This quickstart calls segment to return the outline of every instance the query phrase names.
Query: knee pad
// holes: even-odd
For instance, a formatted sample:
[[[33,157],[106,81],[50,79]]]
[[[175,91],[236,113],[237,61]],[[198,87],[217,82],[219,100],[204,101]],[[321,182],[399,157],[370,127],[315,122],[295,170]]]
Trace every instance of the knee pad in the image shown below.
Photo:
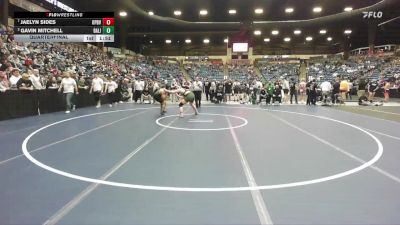
[[[185,105],[183,103],[179,103],[179,107],[183,107]]]

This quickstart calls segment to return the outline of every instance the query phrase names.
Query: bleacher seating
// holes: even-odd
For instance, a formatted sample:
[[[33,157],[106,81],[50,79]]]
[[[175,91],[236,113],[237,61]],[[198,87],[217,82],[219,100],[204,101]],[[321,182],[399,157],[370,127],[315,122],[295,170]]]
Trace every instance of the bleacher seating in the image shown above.
[[[261,73],[265,80],[276,80],[281,78],[279,77],[287,77],[288,79],[292,78],[298,81],[300,64],[296,63],[279,63],[273,62],[275,63],[269,62],[258,62],[257,65]]]
[[[229,79],[233,80],[246,81],[253,80],[256,76],[254,69],[252,65],[241,65],[237,64],[239,65],[229,65]]]
[[[203,63],[204,62],[200,63],[189,63],[184,65],[184,67],[187,72],[192,79],[196,77],[209,78],[209,79],[218,80],[223,80],[224,78],[223,65],[219,64]]]

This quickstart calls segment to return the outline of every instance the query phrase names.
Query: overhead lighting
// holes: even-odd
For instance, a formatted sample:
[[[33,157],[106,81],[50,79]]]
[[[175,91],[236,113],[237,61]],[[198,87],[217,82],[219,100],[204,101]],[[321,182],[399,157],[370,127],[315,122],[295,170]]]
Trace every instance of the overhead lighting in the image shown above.
[[[264,42],[270,42],[270,38],[264,38]]]
[[[261,8],[257,8],[253,11],[257,14],[262,14],[263,13],[263,9]]]
[[[179,16],[183,13],[179,10],[175,10],[174,13],[175,16]]]
[[[352,30],[348,29],[347,29],[343,32],[346,34],[351,34],[352,32]]]
[[[228,38],[225,38],[224,41],[224,43],[228,43]]]
[[[312,41],[314,39],[310,36],[308,36],[307,38],[306,36],[306,41]]]
[[[285,37],[284,40],[286,42],[290,42],[291,40],[291,38],[289,37]]]
[[[204,38],[203,43],[207,44],[211,42],[210,41],[209,39],[205,39]]]
[[[208,13],[208,11],[206,10],[200,10],[200,15],[207,15]]]
[[[328,41],[332,41],[332,37],[328,37],[327,40]]]
[[[152,15],[153,17],[154,13],[153,11],[149,11],[148,13],[151,17]]]
[[[191,39],[186,39],[185,42],[186,43],[188,44],[191,43]]]
[[[166,39],[165,42],[167,44],[171,44],[173,42],[169,39]]]
[[[235,9],[231,9],[227,12],[232,15],[235,14],[236,14],[237,11]]]
[[[261,35],[261,31],[259,30],[255,30],[254,33],[254,35]]]
[[[313,10],[314,13],[318,13],[322,11],[322,7],[314,7]]]
[[[151,40],[148,42],[151,44],[154,42]]]
[[[300,35],[302,32],[303,31],[296,29],[298,30],[294,30],[294,34],[296,35]]]
[[[318,32],[321,34],[326,34],[327,32],[327,30],[323,29]]]
[[[291,8],[287,8],[286,7],[285,12],[289,14],[289,13],[293,13],[294,12],[294,8],[293,8],[289,7]]]
[[[279,33],[279,31],[277,30],[272,30],[271,33],[273,35],[278,35]]]
[[[349,12],[353,10],[353,8],[351,7],[345,7],[344,10],[345,12]]]
[[[127,12],[125,11],[120,11],[119,14],[121,17],[126,17],[127,16]]]

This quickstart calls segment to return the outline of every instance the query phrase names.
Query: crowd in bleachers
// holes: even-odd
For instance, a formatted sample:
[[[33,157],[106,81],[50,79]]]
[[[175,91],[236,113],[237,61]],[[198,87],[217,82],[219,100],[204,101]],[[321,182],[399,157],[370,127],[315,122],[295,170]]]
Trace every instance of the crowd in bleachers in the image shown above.
[[[252,80],[257,76],[255,73],[253,65],[243,64],[233,64],[228,66],[229,78],[233,80],[237,80],[241,81]]]
[[[189,76],[193,79],[196,77],[207,78],[220,81],[224,79],[224,66],[221,64],[213,64],[210,62],[195,62],[197,63],[191,62],[193,63],[188,63],[184,64],[184,68],[187,72]]]
[[[299,70],[300,64],[298,63],[287,63],[283,62],[279,63],[274,63],[262,61],[257,63],[257,67],[259,68],[261,74],[265,80],[275,80],[283,76],[289,78],[289,79],[294,78],[292,79],[298,80],[299,74]]]
[[[400,70],[399,66],[398,59],[390,57],[361,56],[360,56],[354,56],[347,60],[338,59],[328,60],[330,59],[325,59],[313,61],[310,62],[307,68],[308,72],[308,76],[314,77],[318,78],[323,81],[332,81],[338,76],[346,77],[352,80],[356,79],[360,76],[365,76],[369,79],[379,79],[381,74],[382,74],[387,78],[393,77],[400,74]]]

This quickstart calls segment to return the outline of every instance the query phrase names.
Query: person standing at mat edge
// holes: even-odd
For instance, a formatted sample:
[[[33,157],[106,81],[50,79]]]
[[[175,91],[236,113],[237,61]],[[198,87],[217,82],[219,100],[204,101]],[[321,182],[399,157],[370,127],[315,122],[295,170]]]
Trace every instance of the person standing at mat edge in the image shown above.
[[[66,101],[66,109],[65,113],[69,114],[72,107],[72,99],[75,91],[76,94],[79,94],[77,85],[75,80],[72,78],[71,77],[69,72],[63,72],[63,75],[64,77],[61,82],[58,92],[61,92],[61,89],[63,89],[63,94]]]
[[[103,90],[103,87],[104,83],[102,79],[97,75],[99,74],[94,74],[94,78],[93,78],[91,87],[90,90],[91,95],[93,93],[95,101],[96,101],[96,108],[100,108],[101,104],[100,99],[101,94]]]
[[[179,102],[179,115],[182,119],[183,115],[183,106],[187,103],[189,103],[194,111],[196,116],[197,114],[198,116],[198,112],[194,102],[195,98],[195,97],[194,93],[181,87],[177,88],[179,89],[166,91],[169,93],[174,94],[174,93],[178,95],[180,99]]]
[[[107,80],[105,87],[105,91],[109,100],[109,107],[112,107],[114,103],[115,105],[117,102],[116,90],[118,87],[117,83],[114,81],[112,77],[108,77]]]

